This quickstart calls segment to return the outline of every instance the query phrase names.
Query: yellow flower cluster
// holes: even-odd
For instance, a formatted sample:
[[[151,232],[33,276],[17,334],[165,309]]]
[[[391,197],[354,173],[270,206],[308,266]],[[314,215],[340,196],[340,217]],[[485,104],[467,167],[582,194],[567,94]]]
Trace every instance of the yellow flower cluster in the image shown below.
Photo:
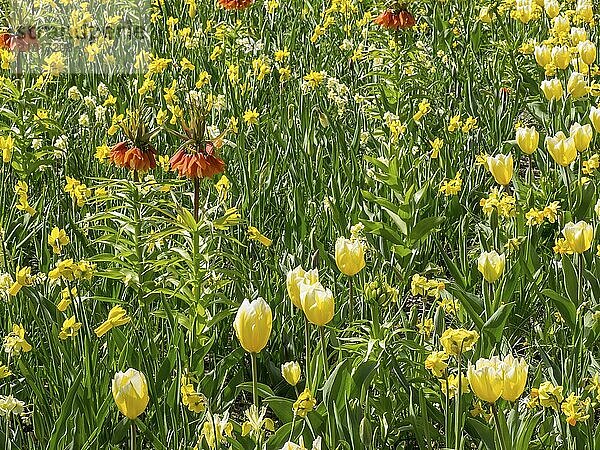
[[[462,190],[462,185],[461,172],[459,171],[453,179],[443,181],[438,191],[446,196],[453,196],[458,194]]]
[[[3,345],[5,352],[13,356],[18,355],[22,352],[28,352],[32,350],[32,346],[25,340],[25,330],[21,324],[13,324],[12,331],[6,336],[5,336]]]
[[[539,225],[543,223],[546,218],[550,223],[556,223],[558,211],[560,206],[558,201],[552,202],[541,210],[535,208],[531,208],[525,215],[527,225]]]
[[[181,377],[181,391],[182,401],[183,405],[187,407],[191,411],[197,413],[205,411],[206,407],[206,398],[195,390],[194,386],[191,381],[191,378],[188,372],[185,372]]]
[[[15,192],[18,198],[18,202],[16,208],[21,211],[24,211],[32,216],[36,214],[36,210],[31,207],[28,201],[28,186],[26,182],[22,181],[18,181],[15,187]]]
[[[48,278],[53,281],[61,279],[68,281],[81,280],[89,280],[93,277],[96,265],[87,261],[83,260],[76,262],[72,259],[68,259],[59,261],[54,268],[48,274]]]
[[[73,201],[80,207],[84,206],[86,202],[92,195],[92,191],[83,183],[73,178],[66,176],[66,184],[64,188],[65,193],[68,193]]]
[[[488,197],[480,200],[480,205],[485,213],[489,215],[496,211],[500,217],[504,217],[508,218],[516,216],[516,198],[504,192],[499,192],[498,188],[492,188],[492,189]]]
[[[445,284],[442,280],[428,279],[418,274],[414,274],[411,280],[411,294],[416,297],[418,296],[425,297],[432,297],[436,299],[440,298],[440,293],[445,290]]]

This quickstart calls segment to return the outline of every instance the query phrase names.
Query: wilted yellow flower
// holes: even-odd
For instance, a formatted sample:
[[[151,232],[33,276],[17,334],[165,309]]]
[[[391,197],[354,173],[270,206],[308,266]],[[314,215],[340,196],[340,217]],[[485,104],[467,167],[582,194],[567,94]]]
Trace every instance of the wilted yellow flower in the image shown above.
[[[131,321],[131,317],[127,316],[125,309],[120,306],[114,306],[109,312],[107,320],[94,330],[97,337],[101,337],[113,328],[119,326],[129,323]]]
[[[433,375],[439,378],[442,377],[444,372],[448,366],[446,362],[450,356],[444,351],[434,351],[428,355],[424,362],[425,368],[431,371]]]
[[[538,396],[539,404],[544,407],[550,407],[558,411],[559,406],[563,399],[563,386],[554,386],[550,381],[546,381],[540,385],[537,391]]]
[[[114,400],[120,412],[131,420],[135,420],[139,415],[143,413],[147,406],[149,401],[148,388],[146,378],[143,373],[129,367],[126,372],[117,372],[112,381],[112,392]]]
[[[227,437],[232,437],[233,429],[233,425],[229,420],[229,414],[227,411],[222,418],[218,415],[209,415],[207,419],[203,424],[198,443],[194,450],[201,448],[201,443],[202,439],[205,439],[210,449],[217,448],[217,443],[224,444],[227,442]],[[214,435],[216,430],[216,436]]]
[[[440,343],[448,355],[458,355],[472,349],[479,338],[479,333],[476,331],[471,331],[464,329],[454,329],[450,328],[445,330],[440,339]]]
[[[238,309],[234,322],[234,328],[238,339],[245,350],[250,353],[259,353],[266,345],[270,336],[272,325],[272,314],[271,309],[264,299],[258,298],[250,302],[246,298]]]
[[[590,248],[594,233],[593,227],[584,221],[580,221],[576,223],[568,222],[563,228],[562,232],[570,248],[577,253],[582,253],[586,251]]]
[[[255,405],[251,405],[248,410],[245,411],[246,420],[242,426],[242,436],[245,436],[251,433],[255,436],[260,436],[263,428],[271,432],[275,431],[275,426],[273,420],[267,417],[266,416],[266,406],[260,409]]]
[[[483,252],[478,259],[478,269],[483,276],[485,280],[491,283],[495,282],[503,273],[505,266],[505,254],[500,255],[494,250],[490,252]]]
[[[309,389],[307,387],[299,396],[293,405],[293,409],[294,413],[300,417],[306,417],[307,414],[313,410],[316,405],[316,400]]]
[[[281,372],[284,379],[292,386],[296,386],[300,379],[301,375],[301,369],[299,364],[296,361],[287,362],[281,365]]]

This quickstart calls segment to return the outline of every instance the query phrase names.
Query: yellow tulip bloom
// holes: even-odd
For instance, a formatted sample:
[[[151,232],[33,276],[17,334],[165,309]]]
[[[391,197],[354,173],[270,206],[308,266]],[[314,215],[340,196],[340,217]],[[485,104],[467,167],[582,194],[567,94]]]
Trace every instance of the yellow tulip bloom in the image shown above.
[[[475,365],[469,365],[467,372],[467,376],[471,389],[475,395],[486,402],[493,403],[498,400],[502,394],[504,382],[504,378],[502,362],[497,356],[490,359],[480,358]]]
[[[337,266],[341,272],[348,276],[354,276],[365,267],[364,246],[362,242],[358,239],[348,239],[341,237],[337,239],[335,246],[335,258]]]
[[[584,221],[580,221],[576,223],[570,222],[564,225],[562,232],[571,250],[577,253],[582,253],[586,251],[590,248],[594,233],[593,227]]]
[[[289,296],[293,304],[298,308],[302,308],[300,297],[300,284],[303,283],[312,284],[319,281],[318,269],[314,269],[307,272],[301,266],[297,266],[296,268],[288,272],[286,278],[286,288]]]
[[[525,154],[530,155],[538,148],[539,142],[539,134],[533,125],[532,127],[519,127],[516,132],[516,142],[519,147]]]
[[[490,252],[483,252],[478,259],[478,269],[488,283],[494,283],[503,273],[505,266],[505,255],[503,254],[499,255],[495,250]]]
[[[303,310],[308,321],[318,326],[323,326],[330,322],[334,315],[335,304],[332,292],[328,289],[325,289],[319,282],[311,284],[302,283],[300,286],[300,296]]]
[[[527,381],[528,369],[528,365],[523,358],[516,359],[510,354],[504,358],[503,362],[504,378],[503,382],[502,399],[513,402],[519,398],[523,392]]]
[[[282,364],[281,368],[281,372],[284,379],[292,386],[296,386],[300,379],[301,375],[301,370],[300,366],[297,362],[293,361]]]
[[[565,134],[561,130],[553,137],[546,137],[546,146],[550,154],[557,164],[565,167],[571,164],[577,158],[577,149],[573,138],[566,138]]]
[[[132,420],[136,419],[139,415],[143,413],[147,406],[149,401],[148,388],[146,379],[143,373],[131,368],[124,372],[117,372],[112,381],[112,392],[114,400],[120,412],[128,418]]]
[[[573,140],[576,148],[579,152],[586,150],[589,146],[593,137],[593,130],[591,125],[587,124],[583,126],[576,122],[570,128],[570,136]]]
[[[496,182],[499,184],[504,186],[509,184],[512,178],[513,174],[513,159],[512,155],[503,155],[501,154],[494,157],[490,156],[487,159],[488,167]]]
[[[270,336],[272,325],[272,310],[262,297],[250,302],[245,299],[237,312],[234,322],[234,328],[238,339],[245,350],[250,353],[259,353],[266,345]]]

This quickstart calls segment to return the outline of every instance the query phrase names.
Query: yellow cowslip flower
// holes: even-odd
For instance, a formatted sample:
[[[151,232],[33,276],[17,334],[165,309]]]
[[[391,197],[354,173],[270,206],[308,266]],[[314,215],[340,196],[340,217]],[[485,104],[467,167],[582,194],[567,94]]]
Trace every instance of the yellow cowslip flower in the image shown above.
[[[464,329],[454,329],[450,328],[445,330],[440,339],[440,343],[447,354],[456,356],[472,349],[479,338],[479,333],[476,331],[471,331]]]
[[[543,209],[542,213],[547,220],[551,223],[555,223],[557,219],[557,216],[560,205],[558,201],[553,201],[555,202],[552,202]]]
[[[571,74],[567,84],[567,92],[573,99],[577,99],[582,97],[588,94],[590,90],[585,77],[582,73],[576,72],[571,73]]]
[[[448,127],[447,126],[448,131],[453,132],[462,127],[462,121],[460,115],[456,115],[452,117],[451,118]]]
[[[457,315],[460,309],[460,304],[458,300],[451,297],[444,297],[439,301],[439,305],[444,311],[447,314]]]
[[[253,226],[249,226],[248,229],[248,238],[251,240],[256,240],[260,242],[262,244],[267,247],[270,247],[272,244],[272,240],[263,235],[257,228]]]
[[[541,89],[545,96],[548,101],[557,100],[561,99],[563,94],[563,88],[562,84],[560,80],[556,78],[549,80],[543,80],[541,83]]]
[[[318,326],[323,326],[330,322],[333,318],[335,310],[335,302],[331,290],[324,288],[319,281],[311,284],[300,283],[300,298],[303,311],[308,321]]]
[[[9,368],[9,367],[3,364],[0,364],[0,379],[3,379],[8,377],[13,374],[12,373]]]
[[[428,337],[432,334],[435,327],[434,323],[432,318],[428,318],[424,319],[421,319],[416,325],[416,327],[419,333],[420,334],[426,337]]]
[[[576,223],[569,222],[563,227],[562,233],[566,240],[571,250],[572,250],[576,253],[582,253],[586,251],[590,248],[594,233],[593,227],[584,221],[580,221]]]
[[[251,302],[245,299],[238,310],[233,324],[236,335],[242,346],[248,353],[259,353],[266,345],[270,337],[272,326],[272,314],[271,309],[264,299],[259,297]]]
[[[69,291],[68,287],[61,290],[61,299],[56,308],[63,313],[70,305],[77,294],[77,289],[73,288]]]
[[[499,254],[494,250],[490,252],[482,252],[478,259],[478,269],[488,283],[493,283],[503,274],[505,267],[505,254]]]
[[[574,142],[575,146],[579,152],[582,152],[588,148],[590,144],[593,137],[593,130],[590,124],[583,125],[583,126],[576,122],[571,125],[569,133]]]
[[[8,135],[9,136],[0,136],[0,151],[2,154],[2,159],[4,163],[9,163],[12,157],[12,153],[14,148],[14,140],[12,136]]]
[[[191,411],[196,413],[205,412],[207,405],[207,400],[202,394],[198,393],[191,382],[191,379],[187,370],[181,377],[181,391],[182,401],[183,405],[187,407]]]
[[[530,155],[538,148],[539,142],[539,134],[533,125],[532,127],[518,127],[516,131],[516,142],[519,147],[525,154]]]
[[[21,324],[13,324],[12,330],[4,339],[4,348],[5,352],[11,355],[18,355],[22,352],[26,353],[32,350],[32,346],[25,340],[25,331]]]
[[[439,192],[444,194],[446,197],[451,196],[457,195],[461,191],[462,187],[462,182],[461,173],[462,172],[458,171],[453,179],[443,181],[439,188]]]
[[[259,118],[259,114],[256,110],[252,109],[254,110],[249,110],[245,111],[243,115],[243,119],[245,123],[251,126],[252,125],[258,124]]]
[[[501,185],[505,186],[509,184],[512,178],[513,172],[513,159],[511,154],[507,155],[501,154],[494,157],[490,156],[488,158],[488,167],[496,182]]]
[[[74,315],[64,320],[61,330],[58,337],[62,340],[66,340],[69,337],[73,337],[77,336],[78,332],[82,325],[82,323],[76,321],[75,317]]]
[[[70,240],[66,233],[64,229],[59,229],[58,227],[54,227],[48,237],[48,244],[52,247],[54,254],[60,254],[63,247],[69,244]]]
[[[307,86],[313,89],[321,85],[325,78],[325,72],[321,71],[319,72],[315,71],[311,71],[311,72],[304,76],[303,78],[306,83]]]
[[[579,396],[571,393],[564,401],[561,405],[561,411],[565,414],[567,423],[571,426],[575,426],[579,422],[586,421],[590,416],[588,412],[591,401],[589,397],[585,401],[581,401]]]
[[[274,52],[274,58],[276,62],[283,62],[284,60],[290,56],[290,52],[285,48],[283,49],[279,49]]]
[[[15,280],[8,292],[8,294],[12,296],[16,296],[20,291],[23,287],[32,285],[34,280],[31,274],[31,268],[26,266],[21,268],[17,267],[17,270],[15,276]]]
[[[565,134],[561,130],[553,137],[546,137],[546,146],[548,151],[557,164],[565,167],[571,164],[577,157],[577,150],[573,137],[567,138]]]
[[[347,276],[353,276],[360,272],[365,266],[364,243],[359,239],[348,239],[341,237],[336,240],[335,249],[335,259],[338,269]]]
[[[538,398],[539,404],[543,407],[550,407],[554,409],[554,410],[558,410],[560,404],[563,400],[563,386],[554,386],[550,381],[546,381],[540,385],[537,391]]]
[[[292,386],[296,386],[300,379],[301,375],[301,368],[297,361],[286,362],[286,363],[282,364],[281,368],[281,372],[283,377],[286,381],[286,382]]]
[[[534,51],[534,56],[536,61],[539,66],[544,67],[549,64],[552,60],[552,49],[546,45],[542,44],[543,45],[535,46]]]
[[[242,437],[252,433],[256,437],[260,436],[263,429],[273,432],[275,431],[275,426],[273,420],[270,418],[266,417],[266,407],[259,409],[256,405],[252,405],[245,411],[246,421],[242,425]]]
[[[534,208],[530,208],[530,209],[525,215],[526,220],[526,224],[530,226],[533,225],[539,225],[543,223],[544,221],[544,216],[543,211],[538,210]]]
[[[286,67],[282,67],[278,68],[279,77],[280,83],[283,83],[287,81],[291,78],[291,70],[287,65]]]
[[[202,440],[206,440],[209,448],[213,449],[217,448],[217,443],[226,445],[228,437],[232,437],[233,429],[233,425],[229,420],[229,413],[227,412],[221,417],[216,414],[207,416],[209,417],[203,424],[198,443],[196,447],[192,450],[197,450],[201,448]]]
[[[600,168],[600,154],[596,153],[589,158],[589,159],[582,162],[582,173],[586,175],[592,175],[596,169]]]
[[[503,390],[504,376],[502,360],[495,356],[489,359],[480,358],[475,365],[468,364],[467,377],[471,388],[475,395],[486,402],[493,403],[499,399]]]
[[[114,400],[120,412],[131,420],[135,420],[139,415],[143,413],[147,406],[149,401],[148,388],[146,378],[143,373],[131,368],[124,372],[117,372],[112,381],[112,392]]]
[[[293,410],[294,414],[300,417],[304,417],[315,408],[316,404],[316,400],[309,389],[307,387],[298,397],[293,406]]]
[[[314,269],[306,272],[301,266],[298,266],[294,269],[287,272],[286,279],[286,289],[291,300],[294,306],[301,309],[302,307],[300,296],[300,285],[303,283],[310,285],[319,282],[319,277],[318,270]]]
[[[528,371],[528,365],[523,358],[516,359],[509,353],[502,362],[503,364],[503,380],[502,399],[513,402],[519,398],[523,392],[527,381]]]
[[[126,310],[120,306],[114,306],[109,312],[107,320],[94,330],[97,337],[101,337],[113,328],[119,326],[127,324],[131,321],[131,317],[127,315]]]
[[[555,246],[553,247],[553,251],[557,254],[563,255],[564,254],[573,254],[574,252],[571,248],[565,238],[558,238],[555,242]]]
[[[438,378],[442,377],[448,365],[446,361],[448,360],[449,356],[445,351],[434,351],[427,356],[424,363],[425,368],[429,370]]]
[[[105,143],[100,146],[97,146],[96,149],[94,156],[100,161],[104,161],[109,157],[111,150],[111,148]]]
[[[429,141],[430,144],[432,148],[431,159],[435,159],[439,157],[439,153],[442,148],[444,144],[444,141],[439,138],[435,138],[434,141]]]
[[[451,399],[456,397],[459,392],[459,378],[456,374],[451,374],[445,379],[440,379],[442,393],[446,396]],[[469,392],[469,386],[467,378],[463,373],[460,380],[461,384],[460,389],[462,395]]]

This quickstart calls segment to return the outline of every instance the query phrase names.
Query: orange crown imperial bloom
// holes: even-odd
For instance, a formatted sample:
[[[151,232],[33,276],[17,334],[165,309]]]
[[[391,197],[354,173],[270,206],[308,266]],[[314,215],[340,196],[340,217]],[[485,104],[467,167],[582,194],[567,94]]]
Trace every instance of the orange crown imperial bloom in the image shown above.
[[[225,164],[223,160],[216,156],[213,142],[207,141],[202,144],[194,151],[189,148],[182,148],[176,152],[170,160],[171,170],[176,171],[180,177],[185,176],[190,179],[201,178],[210,178],[223,172],[225,168]]]
[[[36,50],[39,48],[39,44],[35,27],[32,26],[27,29],[23,27],[17,31],[12,31],[0,33],[0,49],[4,49],[17,52],[27,52],[31,50]]]
[[[415,26],[416,22],[415,18],[407,9],[405,5],[396,4],[383,11],[374,21],[374,22],[384,28],[394,30],[403,29],[409,29]]]
[[[123,141],[112,147],[109,156],[110,161],[117,166],[140,172],[146,172],[156,167],[155,153],[156,152],[153,147],[147,144],[143,150],[138,147],[127,142]]]
[[[245,9],[250,6],[253,2],[255,0],[218,0],[219,4],[225,9],[230,10],[241,10]]]

